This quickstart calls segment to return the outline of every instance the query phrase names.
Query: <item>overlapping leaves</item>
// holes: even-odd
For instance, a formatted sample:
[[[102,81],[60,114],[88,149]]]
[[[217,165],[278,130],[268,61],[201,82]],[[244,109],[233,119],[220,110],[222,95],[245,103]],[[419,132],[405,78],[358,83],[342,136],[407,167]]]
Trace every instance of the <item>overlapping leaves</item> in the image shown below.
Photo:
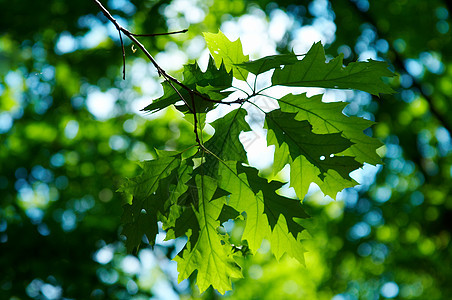
[[[185,88],[173,82],[165,81],[162,83],[164,94],[163,96],[155,100],[149,105],[141,110],[152,113],[163,109],[180,101],[185,103],[178,108],[183,112],[186,113],[193,111],[193,101],[195,104],[195,109],[197,113],[205,113],[214,108],[216,103],[207,99],[216,100],[220,100],[227,97],[230,93],[223,91],[231,86],[232,82],[232,73],[227,71],[224,64],[219,63],[219,69],[215,66],[215,62],[212,57],[209,57],[209,61],[206,72],[202,72],[197,63],[185,65],[183,72],[184,79],[182,82]]]
[[[317,42],[311,48],[303,59],[293,64],[287,65],[282,68],[276,68],[272,78],[272,84],[275,85],[330,88],[347,89],[354,89],[361,90],[376,95],[380,93],[392,93],[395,91],[382,81],[380,77],[391,77],[395,75],[388,69],[386,62],[376,61],[370,59],[366,62],[352,62],[347,67],[343,68],[343,54],[341,54],[327,63],[325,61],[326,59],[324,49],[321,43]]]
[[[137,249],[145,234],[152,245],[158,231],[157,222],[161,221],[167,233],[166,240],[186,236],[187,243],[174,260],[178,262],[179,281],[196,272],[197,284],[201,292],[211,286],[222,293],[231,288],[231,279],[242,277],[237,257],[248,250],[252,253],[256,253],[264,239],[270,241],[272,251],[277,259],[286,254],[304,263],[303,231],[302,220],[308,218],[301,204],[311,183],[316,183],[324,193],[333,197],[341,190],[356,184],[349,174],[366,163],[376,164],[381,162],[375,150],[382,145],[379,141],[368,136],[362,132],[374,122],[342,114],[345,103],[323,103],[320,95],[309,98],[306,94],[288,95],[278,99],[279,108],[266,113],[264,127],[267,131],[267,144],[275,147],[273,170],[278,173],[286,164],[290,164],[290,183],[299,199],[287,198],[278,192],[285,183],[261,178],[257,169],[247,165],[247,154],[239,138],[240,133],[252,130],[246,120],[247,112],[245,103],[262,91],[252,90],[245,100],[234,102],[241,105],[211,123],[215,133],[209,138],[203,137],[202,126],[195,131],[200,137],[193,146],[179,153],[159,151],[156,159],[143,163],[143,173],[125,183],[120,191],[131,195],[133,201],[125,206],[123,232],[128,250]],[[219,105],[229,93],[224,91],[232,86],[232,76],[240,80],[247,80],[248,71],[256,75],[273,70],[272,85],[357,89],[374,94],[393,92],[380,78],[392,76],[385,63],[373,61],[352,63],[343,68],[341,55],[326,64],[323,47],[317,42],[301,61],[296,54],[274,55],[251,61],[243,53],[240,40],[232,42],[222,33],[204,35],[212,57],[204,73],[197,64],[185,65],[183,72],[184,79],[181,85],[164,81],[164,95],[145,108],[150,113],[177,103],[178,110],[197,118],[198,124],[204,122],[207,113]],[[244,227],[240,242],[232,245],[227,232],[221,228],[223,222],[244,217]],[[252,104],[259,107],[259,101]]]

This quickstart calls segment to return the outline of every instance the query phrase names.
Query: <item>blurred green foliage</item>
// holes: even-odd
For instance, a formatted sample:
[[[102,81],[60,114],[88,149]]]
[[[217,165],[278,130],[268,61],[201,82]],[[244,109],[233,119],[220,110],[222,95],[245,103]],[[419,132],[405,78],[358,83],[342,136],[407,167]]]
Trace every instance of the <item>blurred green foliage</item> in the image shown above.
[[[162,1],[112,1],[105,3],[120,23],[137,33],[149,33],[190,28],[188,34],[140,39],[159,60],[172,61],[167,70],[176,76],[183,63],[199,58],[204,48],[201,33],[236,28],[244,32],[251,16],[260,20],[270,33],[278,17],[285,16],[290,22],[269,44],[283,54],[297,47],[300,39],[309,39],[304,29],[314,28],[322,32],[327,54],[344,53],[345,62],[370,57],[388,60],[399,75],[393,86],[399,86],[397,95],[375,98],[361,92],[339,94],[351,103],[344,112],[378,121],[371,131],[386,144],[380,150],[385,166],[367,169],[358,180],[362,186],[344,191],[337,202],[330,201],[314,190],[303,204],[313,218],[307,226],[312,238],[306,241],[306,268],[287,257],[276,263],[264,243],[258,256],[245,262],[245,278],[234,282],[234,290],[223,297],[233,299],[447,299],[452,297],[452,249],[450,241],[452,226],[452,152],[450,115],[452,90],[451,17],[447,1],[388,1],[347,0],[279,1]],[[123,200],[115,191],[124,177],[135,176],[138,171],[137,161],[152,158],[156,149],[178,149],[190,144],[194,137],[189,123],[181,119],[177,112],[169,110],[150,117],[136,112],[162,93],[156,72],[138,51],[134,54],[126,40],[126,81],[121,80],[122,64],[118,34],[90,0],[81,2],[53,0],[44,3],[28,0],[12,2],[0,0],[0,49],[0,294],[2,299],[114,299],[147,298],[170,299],[199,297],[189,281],[176,286],[172,251],[181,244],[161,242],[153,250],[143,249],[136,256],[128,255],[119,235]],[[210,289],[200,297],[207,299],[220,298]],[[238,223],[231,234],[241,229]]]

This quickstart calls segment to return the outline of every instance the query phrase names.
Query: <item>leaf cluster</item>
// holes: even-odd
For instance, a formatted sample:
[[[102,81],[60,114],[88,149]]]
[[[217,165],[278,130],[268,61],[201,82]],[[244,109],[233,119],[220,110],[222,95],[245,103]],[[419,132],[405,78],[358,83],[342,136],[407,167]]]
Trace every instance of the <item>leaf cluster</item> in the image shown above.
[[[394,92],[381,78],[394,76],[385,63],[376,61],[355,62],[343,67],[342,55],[326,63],[323,46],[316,42],[306,55],[286,54],[269,56],[252,61],[243,53],[240,39],[232,42],[220,31],[216,34],[206,33],[205,38],[211,54],[206,71],[202,71],[196,63],[184,66],[182,84],[167,81],[163,82],[164,95],[143,109],[152,113],[174,104],[182,113],[191,115],[196,136],[193,146],[179,152],[159,150],[155,159],[142,163],[142,173],[124,183],[120,191],[131,195],[132,201],[124,207],[122,234],[126,236],[126,245],[130,252],[140,246],[144,235],[152,246],[158,231],[158,222],[162,222],[167,240],[182,237],[187,237],[187,243],[174,259],[178,264],[179,280],[186,279],[196,271],[197,284],[201,292],[212,286],[222,294],[231,288],[231,278],[242,278],[238,257],[248,253],[256,253],[264,239],[270,241],[272,251],[278,260],[284,253],[304,264],[303,220],[309,217],[301,205],[311,183],[316,183],[324,193],[334,198],[340,190],[358,184],[348,175],[365,163],[376,164],[381,162],[375,150],[383,144],[362,132],[374,123],[360,118],[346,116],[343,112],[346,102],[324,103],[320,94],[309,98],[306,94],[289,94],[278,99],[266,93],[268,87],[277,86],[316,87],[360,90],[374,94]],[[247,153],[239,138],[240,133],[252,131],[246,119],[249,107],[256,107],[264,117],[263,128],[267,130],[267,145],[275,148],[273,170],[276,175],[289,163],[290,167],[290,186],[294,188],[298,200],[281,195],[279,191],[286,183],[261,177],[257,169],[248,165]],[[204,127],[207,113],[224,104],[238,107],[211,123],[216,132],[205,141]],[[233,243],[229,233],[223,226],[227,220],[240,220],[244,225],[240,240]],[[233,99],[233,78],[247,82],[250,90],[245,97]],[[256,81],[260,74],[272,71],[271,86],[257,90]],[[261,107],[261,98],[274,100],[278,107],[268,112]],[[254,84],[248,83],[249,73],[254,74]]]

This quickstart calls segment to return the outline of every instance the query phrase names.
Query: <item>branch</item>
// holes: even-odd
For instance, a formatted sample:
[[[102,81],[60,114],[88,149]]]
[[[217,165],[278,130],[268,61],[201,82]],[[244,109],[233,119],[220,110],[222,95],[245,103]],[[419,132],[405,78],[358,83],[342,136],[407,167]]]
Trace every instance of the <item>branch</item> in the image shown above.
[[[194,100],[194,96],[195,95],[191,94],[190,95],[193,107],[194,126],[194,131],[196,139],[196,142],[199,144],[197,145],[201,145],[201,144],[198,133],[198,125],[197,114]]]
[[[115,25],[116,29],[124,34],[136,44],[143,52],[148,58],[157,70],[159,75],[160,76],[164,77],[179,96],[184,103],[186,104],[189,110],[193,113],[185,98],[181,94],[174,86],[173,83],[177,84],[190,92],[194,92],[184,85],[175,78],[166,73],[164,69],[160,67],[156,61],[141,42],[138,41],[130,31],[121,26],[105,7],[101,4],[99,0],[93,0],[97,5],[100,9],[106,18]]]
[[[125,70],[126,66],[125,53],[124,45],[121,32],[118,28],[118,30],[119,36],[121,44],[123,57],[123,80],[125,80]]]
[[[167,73],[164,69],[160,67],[154,58],[145,47],[145,46],[134,37],[136,36],[144,36],[165,35],[172,34],[183,33],[188,31],[188,29],[172,32],[167,33],[147,34],[135,34],[120,25],[114,17],[110,13],[101,3],[99,0],[93,0],[100,9],[104,15],[108,20],[114,24],[119,33],[122,47],[123,55],[123,78],[125,78],[125,53],[121,33],[127,36],[137,47],[141,49],[157,70],[158,74],[164,78],[171,86],[185,104],[190,112],[190,113],[194,113],[187,101],[182,95],[179,91],[174,85],[175,84],[186,90],[190,95],[192,94],[196,95],[206,101],[222,104],[230,105],[236,103],[243,103],[238,100],[231,102],[224,102],[211,99],[205,96],[199,92],[191,89],[181,82],[172,76]]]
[[[448,132],[452,136],[452,126],[447,119],[434,104],[433,98],[425,93],[422,88],[421,83],[415,78],[413,78],[413,87],[417,88],[422,97],[426,100],[429,105],[430,110],[433,115]],[[349,5],[355,10],[355,14],[359,16],[366,22],[370,24],[375,28],[378,35],[385,38],[390,40],[382,34],[379,30],[377,24],[373,18],[369,13],[359,10],[357,6],[353,4]],[[404,61],[404,57],[394,49],[391,42],[389,43],[390,51],[395,54],[394,64],[397,68],[408,74],[409,74],[405,66]]]

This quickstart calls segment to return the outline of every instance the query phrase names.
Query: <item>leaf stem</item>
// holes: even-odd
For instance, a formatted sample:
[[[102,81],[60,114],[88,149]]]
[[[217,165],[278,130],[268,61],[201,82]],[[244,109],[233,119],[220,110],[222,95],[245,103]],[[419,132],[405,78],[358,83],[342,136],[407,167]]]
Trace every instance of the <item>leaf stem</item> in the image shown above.
[[[257,108],[262,112],[265,114],[267,114],[265,111],[256,104],[253,102],[252,102],[248,99],[247,98],[246,102],[251,104]]]
[[[256,91],[256,96],[258,94],[266,96],[263,94],[259,94],[262,92],[272,87],[274,87],[274,85],[269,85],[271,86],[268,86],[262,89],[257,92]]]
[[[124,45],[121,32],[118,28],[118,30],[119,36],[122,49],[123,66],[123,80],[125,80],[125,75],[126,61],[125,57],[126,58]]]
[[[244,90],[240,88],[233,86],[232,87],[232,88],[236,88],[235,89],[244,93],[249,97],[250,97],[250,94]]]
[[[200,141],[198,133],[198,125],[197,114],[195,105],[194,96],[191,92],[190,95],[193,107],[194,125],[194,132],[196,137],[196,141],[199,146],[203,145],[202,144]]]

